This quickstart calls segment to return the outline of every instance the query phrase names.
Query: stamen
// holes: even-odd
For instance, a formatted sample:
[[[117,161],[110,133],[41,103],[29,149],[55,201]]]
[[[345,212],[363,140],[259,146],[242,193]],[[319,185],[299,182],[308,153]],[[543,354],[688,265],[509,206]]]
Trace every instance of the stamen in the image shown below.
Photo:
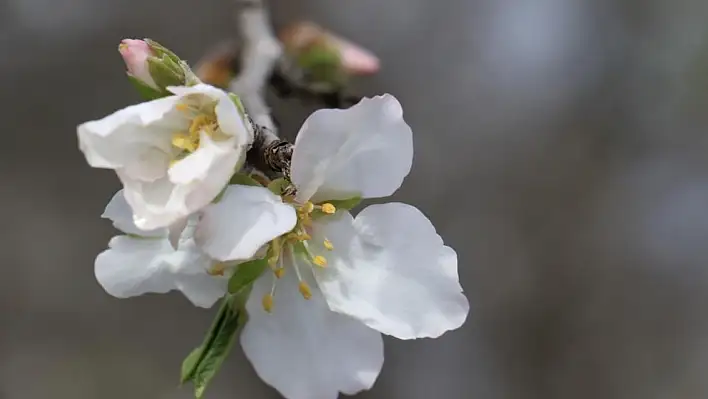
[[[321,205],[321,211],[327,214],[333,214],[336,212],[336,208],[333,204],[329,203],[325,203]]]
[[[226,264],[219,262],[221,263],[216,263],[212,268],[207,271],[208,274],[214,276],[223,276],[226,268]]]
[[[326,258],[320,255],[318,255],[312,258],[312,262],[316,265],[320,267],[325,267],[327,266],[327,262]]]
[[[262,305],[264,310],[269,313],[273,313],[272,312],[274,301],[274,296],[270,294],[266,294],[262,299]]]
[[[303,281],[300,281],[298,287],[300,292],[304,299],[308,300],[311,299],[312,295],[311,289],[307,283]]]
[[[325,238],[323,244],[326,249],[330,251],[334,249],[334,247],[330,240],[329,240]]]
[[[270,267],[275,269],[276,264],[280,263],[282,266],[281,247],[281,239],[276,237],[272,242],[268,250],[268,263]]]
[[[175,109],[181,112],[185,112],[189,110],[190,108],[187,104],[181,103],[177,103],[179,104],[175,105]]]
[[[285,273],[285,269],[283,265],[283,258],[284,257],[280,256],[277,263],[277,267],[274,268],[273,272],[276,278],[278,279],[282,278]],[[278,244],[278,248],[280,247]]]
[[[304,299],[308,300],[312,297],[312,293],[310,288],[308,284],[303,280],[301,275],[296,257],[292,246],[289,246],[290,254],[292,258],[292,262],[297,278],[299,282],[298,287],[300,292]]]
[[[262,299],[262,305],[265,311],[272,314],[272,310],[274,305],[274,299],[277,281],[275,277],[272,282],[271,290],[269,294],[264,295]]]
[[[307,260],[319,267],[326,267],[327,265],[327,261],[325,257],[320,255],[315,256],[313,255],[308,242],[303,242],[304,248],[305,246],[306,252]]]
[[[302,205],[300,209],[307,214],[308,214],[312,213],[315,208],[315,207],[313,203],[309,201],[307,201]]]
[[[178,132],[173,134],[172,141],[172,145],[177,148],[185,150],[192,152],[196,150],[198,146],[193,140],[191,136],[183,133]]]

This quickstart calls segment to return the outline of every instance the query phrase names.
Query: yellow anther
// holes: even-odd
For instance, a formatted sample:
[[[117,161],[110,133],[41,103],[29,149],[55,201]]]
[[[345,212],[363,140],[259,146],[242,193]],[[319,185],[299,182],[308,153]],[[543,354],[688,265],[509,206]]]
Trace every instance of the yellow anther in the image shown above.
[[[333,214],[336,212],[336,208],[333,204],[329,203],[325,203],[321,205],[321,211],[327,214]]]
[[[213,133],[213,126],[212,126],[215,122],[211,117],[205,114],[200,114],[193,119],[191,124],[189,128],[189,133],[193,135],[198,136],[201,131],[204,130],[209,134]]]
[[[212,268],[208,270],[207,274],[214,276],[223,276],[226,268],[226,265],[223,263],[216,263]]]
[[[190,107],[183,103],[178,103],[180,104],[175,105],[175,109],[182,112],[186,112],[189,108]]]
[[[312,297],[312,293],[310,288],[308,284],[306,282],[302,281],[299,284],[299,290],[304,299],[308,300]]]
[[[327,261],[325,257],[320,255],[316,255],[312,260],[312,262],[316,265],[320,267],[326,267],[327,265]]]
[[[333,250],[334,248],[333,244],[327,239],[325,239],[323,243],[324,247],[328,250]]]
[[[193,141],[191,137],[185,134],[181,133],[175,133],[172,138],[172,145],[177,148],[185,150],[192,152],[196,150],[199,145]]]
[[[274,272],[275,276],[279,279],[282,278],[285,273],[285,268],[281,267],[276,269],[275,268]]]
[[[307,201],[302,205],[300,209],[307,214],[310,214],[315,208],[313,203],[309,201]]]
[[[119,51],[124,50],[129,47],[128,46],[128,45],[124,43],[120,43],[118,47],[119,49]]]
[[[262,304],[263,308],[266,312],[271,313],[272,311],[274,300],[273,296],[270,294],[265,294],[262,300]]]

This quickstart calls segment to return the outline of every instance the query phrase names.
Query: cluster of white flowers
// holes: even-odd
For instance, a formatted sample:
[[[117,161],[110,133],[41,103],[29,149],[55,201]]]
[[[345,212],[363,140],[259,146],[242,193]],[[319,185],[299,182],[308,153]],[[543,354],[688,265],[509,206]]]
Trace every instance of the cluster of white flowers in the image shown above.
[[[244,113],[224,91],[204,84],[168,88],[173,95],[123,109],[102,119],[78,126],[79,145],[91,167],[114,169],[124,187],[112,197],[103,215],[125,234],[111,238],[108,248],[95,259],[96,278],[109,294],[120,298],[179,290],[196,306],[210,307],[226,294],[228,279],[244,262],[265,257],[269,265],[253,284],[246,305],[249,318],[239,338],[244,351],[260,377],[290,399],[336,398],[340,392],[350,395],[373,386],[384,362],[381,333],[402,339],[436,337],[463,324],[470,308],[458,280],[456,252],[445,244],[427,217],[414,207],[400,203],[370,205],[354,216],[348,210],[353,199],[381,198],[395,193],[410,170],[413,156],[412,131],[403,119],[400,103],[390,94],[366,99],[346,110],[326,109],[314,112],[301,127],[294,146],[289,184],[293,188],[281,196],[262,186],[228,184],[241,167],[255,137]]]

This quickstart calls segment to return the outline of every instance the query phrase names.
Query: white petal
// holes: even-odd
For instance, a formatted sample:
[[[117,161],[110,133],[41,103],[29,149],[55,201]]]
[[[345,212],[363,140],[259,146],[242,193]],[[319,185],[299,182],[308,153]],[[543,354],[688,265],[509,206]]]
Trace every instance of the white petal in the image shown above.
[[[297,199],[303,201],[311,198],[315,201],[350,198],[357,195],[366,198],[387,197],[400,187],[403,180],[410,170],[413,156],[412,131],[403,119],[400,103],[389,94],[361,100],[358,104],[346,110],[330,109],[318,110],[308,117],[297,136],[291,169],[292,180],[298,189]]]
[[[260,378],[275,388],[287,399],[337,399],[339,392],[351,395],[370,388],[374,383],[383,365],[383,343],[379,333],[346,316],[332,312],[327,307],[320,292],[314,289],[310,300],[304,300],[297,290],[297,281],[291,268],[278,283],[272,314],[265,313],[261,305],[261,298],[271,290],[271,274],[267,273],[256,282],[247,304],[249,319],[241,335],[240,340],[245,354],[251,362]]]
[[[293,229],[297,220],[295,211],[292,206],[282,203],[281,199],[265,188],[239,185],[231,185],[226,190],[219,202],[204,209],[202,218],[197,228],[196,239],[199,246],[213,258],[223,261],[230,260],[243,260],[251,258],[259,248],[273,239]]]
[[[171,245],[176,249],[179,247],[179,242],[188,223],[189,218],[185,217],[176,221],[170,225],[167,229],[167,237]]]
[[[322,242],[324,235],[334,244],[334,250],[328,254],[328,268],[315,270],[315,275],[331,309],[354,317],[380,332],[402,339],[437,337],[447,331],[460,327],[468,316],[469,304],[457,279],[457,258],[453,250],[445,246],[428,219],[414,207],[399,203],[367,206],[353,221],[348,213],[340,212],[333,217],[322,218],[314,230],[313,242]]]
[[[117,169],[122,168],[133,177],[145,180],[154,180],[164,175],[171,156],[171,134],[175,126],[171,125],[167,116],[173,110],[177,97],[172,96],[131,106],[118,111],[102,119],[85,123],[77,127],[80,148],[90,165],[95,167]]]
[[[224,187],[235,171],[235,167],[239,158],[246,154],[235,149],[231,140],[219,142],[215,141],[203,131],[200,136],[200,145],[196,151],[177,162],[169,170],[170,180],[176,184],[201,184],[210,192],[207,196],[211,196],[210,200],[214,198]]]
[[[208,308],[224,295],[227,288],[228,278],[208,275],[207,270],[213,261],[198,249],[191,238],[183,236],[180,242],[179,250],[175,251],[170,243],[165,238],[135,238],[127,236],[118,236],[113,238],[109,244],[109,248],[97,257],[95,265],[95,272],[97,280],[109,294],[120,298],[124,298],[151,293],[166,293],[173,290],[179,290],[196,306]]]
[[[168,176],[149,182],[133,179],[119,169],[116,171],[124,187],[124,196],[133,211],[134,224],[140,229],[150,230],[169,226],[192,213],[186,206],[183,201],[185,194],[179,187],[170,181]]]
[[[109,249],[98,255],[95,262],[95,274],[98,281],[109,294],[119,298],[124,298],[141,295],[147,293],[165,293],[175,288],[165,257],[174,252],[167,240],[150,238],[143,239],[124,236],[116,236],[109,242]]]
[[[210,308],[220,299],[224,296],[227,290],[228,278],[208,275],[204,269],[198,274],[177,276],[176,284],[176,288],[181,291],[190,302],[196,306],[204,308]]]
[[[227,184],[234,171],[240,158],[245,158],[245,154],[237,152],[228,142],[214,142],[207,134],[202,133],[199,148],[194,152],[172,166],[167,177],[148,182],[133,179],[121,170],[116,171],[124,186],[125,196],[134,213],[136,226],[142,229],[150,229],[172,225],[211,203]]]
[[[113,222],[114,227],[125,233],[137,235],[145,237],[164,237],[167,232],[163,229],[158,229],[145,231],[138,228],[133,221],[133,212],[128,203],[127,203],[123,194],[123,190],[119,190],[112,198],[108,205],[106,207],[101,217],[109,219]]]
[[[209,308],[227,292],[228,276],[214,276],[207,274],[208,270],[214,262],[196,246],[193,237],[195,229],[194,219],[190,219],[179,241],[178,250],[171,256],[167,260],[175,274],[175,286],[197,307]]]

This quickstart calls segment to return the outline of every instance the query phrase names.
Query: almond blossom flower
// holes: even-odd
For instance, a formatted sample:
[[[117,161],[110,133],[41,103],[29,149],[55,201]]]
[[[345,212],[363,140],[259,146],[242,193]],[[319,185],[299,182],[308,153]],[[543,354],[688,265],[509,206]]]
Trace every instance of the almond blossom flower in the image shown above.
[[[393,96],[385,95],[361,101],[347,110],[318,110],[306,120],[296,139],[291,168],[291,181],[296,191],[294,196],[285,194],[283,203],[271,200],[270,223],[265,223],[253,210],[262,211],[258,197],[268,197],[266,188],[249,187],[251,208],[242,206],[248,201],[242,196],[226,195],[216,204],[205,209],[195,235],[197,244],[211,257],[224,261],[250,258],[269,241],[267,259],[273,269],[256,279],[246,306],[250,318],[240,337],[243,349],[259,376],[288,399],[335,399],[339,393],[351,394],[371,388],[383,365],[383,347],[381,333],[404,339],[436,337],[463,325],[470,307],[458,281],[456,252],[445,244],[427,217],[413,206],[397,203],[368,206],[354,218],[342,205],[353,197],[376,198],[389,196],[399,188],[411,167],[413,152],[411,128],[403,120],[401,106]]]
[[[109,294],[122,299],[147,293],[166,293],[173,290],[179,290],[196,306],[207,308],[211,306],[226,293],[227,277],[212,275],[208,273],[218,263],[206,255],[195,245],[193,237],[194,223],[188,223],[181,236],[175,249],[167,238],[167,229],[163,228],[149,231],[139,230],[133,222],[132,213],[121,190],[114,195],[102,216],[111,220],[116,228],[127,234],[111,238],[108,249],[97,256],[95,263],[95,274],[98,281]]]
[[[124,195],[133,212],[135,225],[144,231],[182,223],[186,217],[210,203],[226,185],[233,174],[245,161],[245,155],[253,140],[253,132],[244,115],[226,93],[219,89],[203,84],[190,87],[169,87],[171,96],[127,107],[99,120],[84,123],[78,127],[79,145],[91,167],[114,169],[124,186]]]

